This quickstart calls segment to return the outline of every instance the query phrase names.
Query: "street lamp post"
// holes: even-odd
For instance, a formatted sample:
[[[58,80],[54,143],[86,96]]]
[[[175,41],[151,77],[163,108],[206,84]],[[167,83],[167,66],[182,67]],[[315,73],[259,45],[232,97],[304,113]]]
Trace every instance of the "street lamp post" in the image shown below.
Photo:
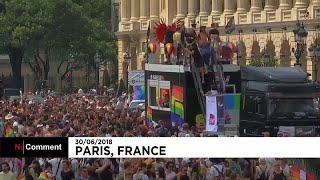
[[[237,65],[240,65],[240,61],[242,57],[242,51],[241,50],[243,49],[239,49],[240,47],[239,48],[237,44],[237,55],[236,53],[237,57]],[[239,35],[239,44],[242,40],[242,36],[243,30],[241,29],[238,31]]]
[[[127,93],[129,93],[129,63],[130,65],[131,58],[130,54],[127,52],[126,51],[123,55],[123,62],[126,67],[126,83]]]
[[[316,40],[314,45],[313,43],[308,49],[309,52],[312,59],[311,59],[313,64],[314,76],[315,78],[313,79],[317,80],[318,70],[318,64],[320,57],[320,45],[319,40]]]
[[[97,53],[96,54],[94,57],[94,59],[96,67],[95,77],[96,79],[96,88],[98,88],[99,84],[99,69],[101,60],[101,56]]]
[[[70,65],[71,66],[70,71],[70,83],[69,86],[70,84],[70,89],[72,92],[73,84],[73,75],[74,63],[75,61],[74,56],[70,54],[70,56],[68,60],[68,62]]]
[[[293,52],[296,58],[296,64],[295,62],[294,66],[300,66],[302,65],[300,61],[300,59],[302,55],[304,52],[305,42],[308,35],[308,31],[307,33],[306,31],[303,24],[299,22],[297,22],[296,25],[297,27],[293,31],[295,39],[296,44],[297,42],[296,49],[292,47],[292,52]]]

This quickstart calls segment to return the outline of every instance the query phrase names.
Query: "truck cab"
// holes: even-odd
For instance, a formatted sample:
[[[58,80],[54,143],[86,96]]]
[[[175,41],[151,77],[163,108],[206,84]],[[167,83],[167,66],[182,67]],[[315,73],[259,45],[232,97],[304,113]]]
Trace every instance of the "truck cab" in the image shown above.
[[[309,81],[306,73],[298,67],[259,67],[245,66],[241,68],[241,103],[239,129],[240,136],[262,136],[264,132],[268,132],[272,136],[279,136],[279,133],[287,133],[287,136],[313,136],[319,131],[320,123],[319,98],[320,98],[320,85]]]

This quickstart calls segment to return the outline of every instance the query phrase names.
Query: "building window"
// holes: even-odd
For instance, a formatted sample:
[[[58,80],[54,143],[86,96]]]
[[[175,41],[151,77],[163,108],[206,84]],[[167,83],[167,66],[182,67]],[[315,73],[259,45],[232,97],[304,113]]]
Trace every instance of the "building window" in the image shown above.
[[[154,108],[158,109],[158,103],[159,95],[158,90],[159,92],[158,87],[158,81],[156,80],[148,80],[148,87],[149,85],[148,92],[148,105]]]
[[[157,88],[155,87],[149,87],[149,102],[150,106],[158,106],[157,99]]]
[[[170,86],[170,81],[151,80],[148,80],[148,86],[149,84],[148,93],[148,104],[152,109],[156,109],[166,111],[170,111],[170,101],[171,97]]]

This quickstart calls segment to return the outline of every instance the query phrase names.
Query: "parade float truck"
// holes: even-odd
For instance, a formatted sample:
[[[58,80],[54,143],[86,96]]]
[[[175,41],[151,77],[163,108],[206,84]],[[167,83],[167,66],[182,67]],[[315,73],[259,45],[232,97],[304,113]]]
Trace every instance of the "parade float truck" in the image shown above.
[[[217,118],[216,122],[218,127],[215,133],[220,134],[229,134],[232,128],[237,132],[232,135],[249,136],[261,136],[265,132],[269,132],[271,136],[276,136],[280,132],[285,133],[290,136],[312,136],[318,132],[320,125],[319,101],[320,95],[320,85],[313,83],[308,80],[308,75],[298,67],[260,67],[229,65],[223,65],[223,73],[226,80],[224,94],[215,95],[216,99],[215,104],[208,105],[208,98],[213,96],[206,94],[219,80],[215,78],[217,73],[207,72],[205,84],[199,83],[199,73],[193,66],[173,65],[151,64],[146,64],[145,68],[146,88],[146,121],[151,127],[152,123],[157,124],[161,119],[169,127],[175,124],[181,124],[186,122],[199,128],[202,126],[208,126],[208,121],[210,121],[208,114],[212,109],[216,109],[214,114]]]

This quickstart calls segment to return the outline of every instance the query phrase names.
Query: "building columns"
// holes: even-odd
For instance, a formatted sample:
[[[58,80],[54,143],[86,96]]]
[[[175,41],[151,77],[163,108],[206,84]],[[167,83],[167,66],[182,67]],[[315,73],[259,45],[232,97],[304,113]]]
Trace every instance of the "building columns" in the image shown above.
[[[159,18],[159,2],[160,4],[159,0],[150,0],[150,19],[155,20]]]
[[[209,0],[200,0],[200,9],[199,16],[204,17],[204,16],[208,16],[209,14],[208,9],[210,8],[208,8],[210,4],[209,5]]]
[[[262,0],[251,0],[251,6],[250,11],[255,12],[263,10],[262,9]]]
[[[211,15],[220,15],[222,13],[223,9],[223,0],[212,0],[212,6]]]
[[[291,9],[292,7],[292,0],[279,0],[279,9]]]
[[[140,0],[130,0],[131,2],[131,17],[130,21],[138,21],[140,17]]]
[[[234,0],[224,0],[224,12],[222,13],[227,14],[233,14],[235,12],[236,8],[236,1]]]
[[[276,8],[276,1],[274,0],[265,0],[265,5],[264,10],[275,10]]]
[[[189,19],[194,18],[196,17],[199,11],[199,0],[188,0],[188,15],[187,15]]]
[[[131,16],[131,0],[121,0],[121,21],[129,21]]]
[[[311,3],[310,4],[314,6],[320,6],[320,0],[311,0]]]
[[[150,0],[140,0],[140,19],[143,20],[147,20],[149,19],[150,11]]]
[[[188,9],[188,3],[187,1],[189,0],[177,0],[177,14],[176,18],[178,19],[182,19],[186,17]]]
[[[251,1],[247,0],[237,0],[237,12],[247,12],[248,11],[249,3]]]

